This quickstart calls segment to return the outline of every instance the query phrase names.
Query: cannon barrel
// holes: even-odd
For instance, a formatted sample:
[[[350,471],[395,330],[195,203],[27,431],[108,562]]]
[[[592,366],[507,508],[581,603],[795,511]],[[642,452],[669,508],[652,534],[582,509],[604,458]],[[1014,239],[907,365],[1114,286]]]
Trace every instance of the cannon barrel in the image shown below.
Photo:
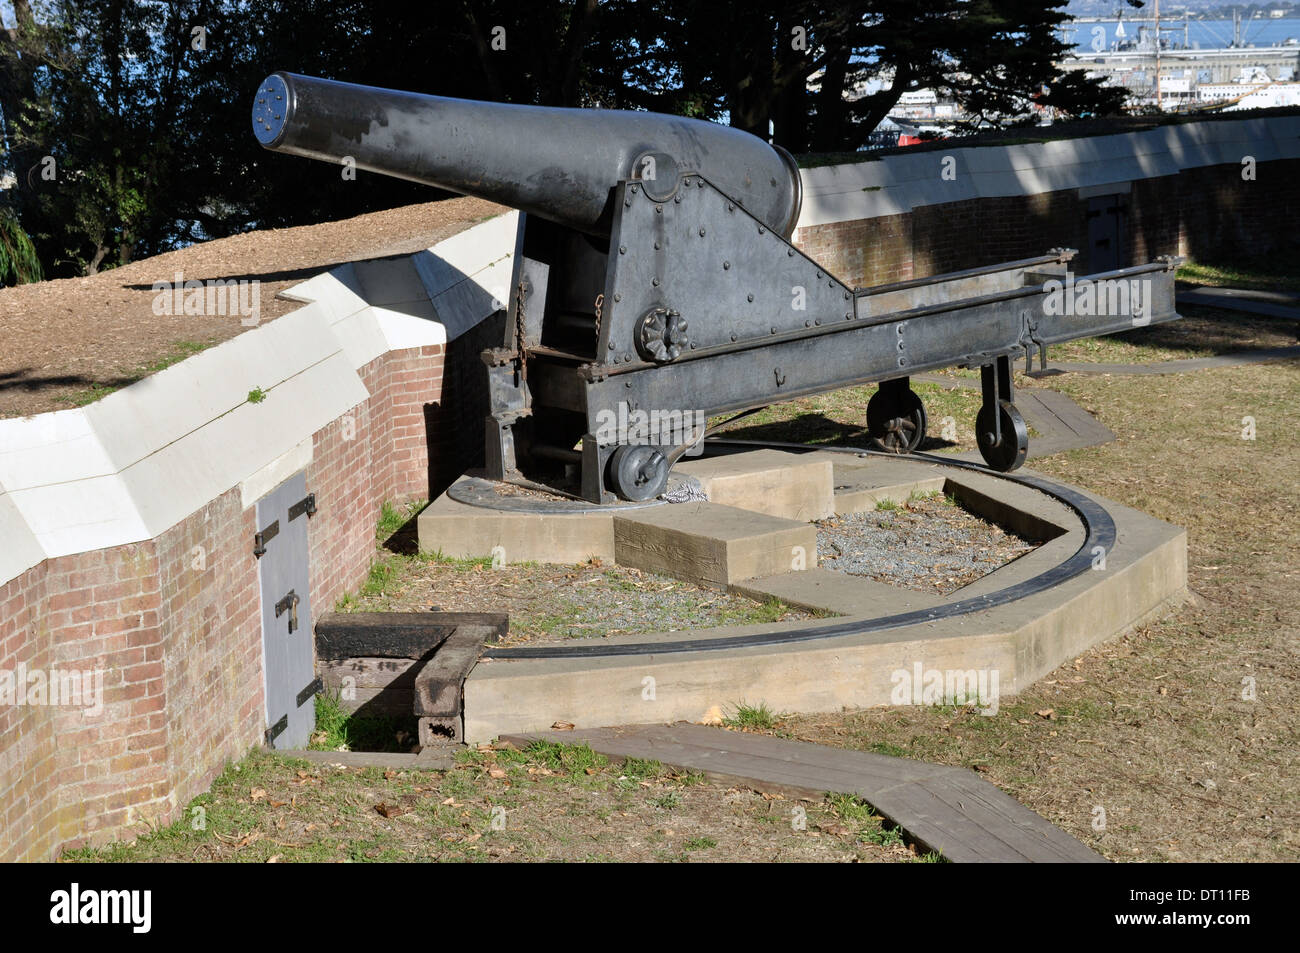
[[[742,131],[704,121],[652,113],[617,110],[557,108],[472,101],[382,89],[276,71],[260,85],[251,114],[256,138],[268,150],[335,162],[351,157],[357,168],[491,200],[590,234],[609,234],[613,191],[620,179],[646,178],[648,192],[671,194],[681,173],[700,174],[774,231],[789,237],[798,218],[801,199],[800,174],[790,154]]]

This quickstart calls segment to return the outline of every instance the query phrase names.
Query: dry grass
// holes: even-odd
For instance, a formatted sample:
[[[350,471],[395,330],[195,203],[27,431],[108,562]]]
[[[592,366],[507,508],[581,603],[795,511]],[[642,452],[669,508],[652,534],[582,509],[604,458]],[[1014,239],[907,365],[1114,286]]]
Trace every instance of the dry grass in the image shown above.
[[[506,747],[465,751],[451,771],[400,771],[322,766],[281,758],[259,749],[229,769],[170,826],[145,834],[136,841],[65,853],[64,862],[147,861],[312,862],[549,861],[906,862],[920,859],[870,809],[847,797],[792,801],[672,772],[656,762],[630,761],[617,766],[585,747],[540,744],[522,752]]]
[[[1300,363],[1289,362],[1158,377],[1057,377],[1051,383],[1097,414],[1119,437],[1113,444],[1071,452],[1036,464],[1041,471],[1188,528],[1190,580],[1197,604],[1094,649],[1054,672],[990,718],[966,709],[883,709],[794,719],[789,732],[807,740],[974,767],[1014,797],[1115,860],[1294,860],[1300,857],[1300,798],[1295,753],[1300,744],[1300,569],[1296,569],[1300,535]],[[1242,440],[1243,417],[1256,420],[1256,440]],[[1105,812],[1105,831],[1093,829],[1098,808]],[[1248,680],[1254,680],[1255,701],[1242,698]]]

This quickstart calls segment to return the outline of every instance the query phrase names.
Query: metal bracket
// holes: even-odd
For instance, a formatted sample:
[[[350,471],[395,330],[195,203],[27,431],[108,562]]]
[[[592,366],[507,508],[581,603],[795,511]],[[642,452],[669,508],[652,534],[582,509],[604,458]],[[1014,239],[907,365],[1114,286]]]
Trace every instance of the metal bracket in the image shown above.
[[[296,695],[298,708],[302,706],[316,695],[323,691],[323,682],[322,677],[318,676],[301,691]]]
[[[264,735],[266,744],[270,746],[276,738],[288,728],[288,715],[284,715],[271,726],[265,730]]]
[[[1021,311],[1022,326],[1020,345],[1024,348],[1026,364],[1024,373],[1028,374],[1032,372],[1033,349],[1037,347],[1040,357],[1040,372],[1046,370],[1046,363],[1047,355],[1046,344],[1037,336],[1038,326],[1030,311]]]
[[[275,615],[277,619],[286,612],[291,612],[288,631],[291,635],[298,629],[298,607],[300,598],[293,589],[275,604]]]
[[[309,518],[317,513],[316,499],[315,494],[312,493],[290,507],[288,511],[288,517],[290,522],[305,513]]]
[[[279,523],[277,519],[261,531],[255,534],[255,545],[253,551],[255,557],[259,558],[267,552],[266,544],[279,533]]]

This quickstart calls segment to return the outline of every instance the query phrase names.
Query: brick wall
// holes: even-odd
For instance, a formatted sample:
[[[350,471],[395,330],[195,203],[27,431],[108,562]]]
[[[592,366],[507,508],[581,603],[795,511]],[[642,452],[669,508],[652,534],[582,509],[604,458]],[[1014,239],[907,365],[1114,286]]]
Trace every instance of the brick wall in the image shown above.
[[[245,508],[235,487],[151,541],[47,560],[0,587],[0,672],[66,670],[103,671],[103,712],[90,718],[79,708],[47,705],[0,705],[0,861],[46,859],[71,846],[132,836],[148,823],[170,823],[189,800],[206,789],[225,764],[261,741],[265,720],[258,574],[252,550],[256,507]],[[375,525],[381,503],[426,497],[441,460],[430,461],[427,421],[442,405],[443,346],[390,353],[359,370],[371,397],[313,436],[313,461],[307,469],[308,488],[317,495],[318,511],[309,524],[313,613],[318,615],[366,576],[374,550]]]
[[[999,197],[917,207],[910,213],[811,226],[797,230],[795,244],[849,285],[870,286],[1040,255],[1057,246],[1080,250],[1074,269],[1081,274],[1089,270],[1088,199],[1079,197],[1077,188],[1024,196]],[[1163,254],[1180,254],[1208,260],[1238,259],[1294,247],[1299,237],[1295,224],[1300,213],[1300,159],[1258,163],[1254,180],[1243,179],[1241,163],[1187,169],[1177,175],[1133,181],[1131,192],[1123,197],[1120,266],[1143,263]]]

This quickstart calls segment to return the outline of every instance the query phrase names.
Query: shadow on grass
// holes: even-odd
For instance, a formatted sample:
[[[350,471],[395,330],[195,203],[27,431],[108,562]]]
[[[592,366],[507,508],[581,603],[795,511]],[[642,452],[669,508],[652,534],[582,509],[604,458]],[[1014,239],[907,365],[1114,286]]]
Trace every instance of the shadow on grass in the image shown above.
[[[868,450],[871,446],[865,426],[849,425],[820,413],[808,413],[786,420],[731,428],[717,434],[718,438],[767,442],[797,443],[817,447],[850,447]],[[919,449],[923,451],[942,449],[957,446],[954,442],[944,440],[928,435]]]

